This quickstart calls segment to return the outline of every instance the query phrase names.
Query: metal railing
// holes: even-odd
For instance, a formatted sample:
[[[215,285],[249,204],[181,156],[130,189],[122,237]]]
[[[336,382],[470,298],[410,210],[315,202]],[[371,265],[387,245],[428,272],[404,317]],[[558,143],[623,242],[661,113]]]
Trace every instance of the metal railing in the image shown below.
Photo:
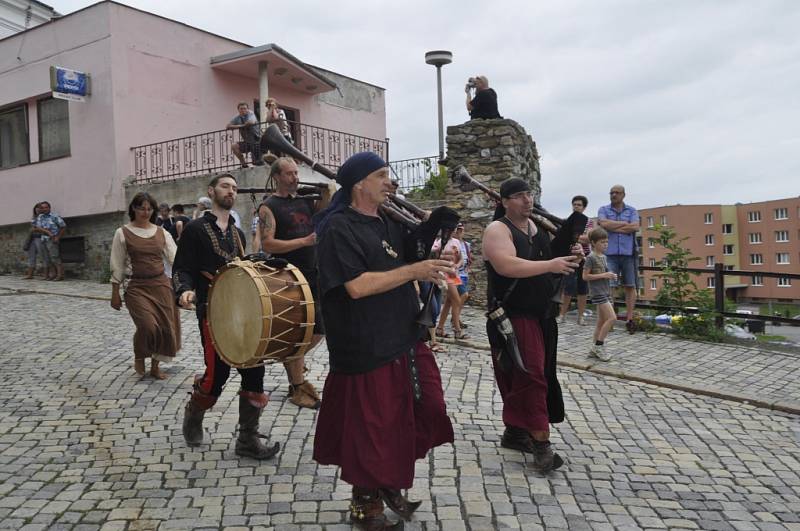
[[[737,276],[771,278],[786,278],[800,281],[800,274],[767,272],[761,271],[725,270],[722,263],[716,263],[713,270],[698,268],[673,268],[673,270],[710,275],[714,276],[714,293],[716,321],[716,327],[721,328],[724,324],[724,317],[730,317],[742,319],[778,322],[800,326],[800,319],[789,318],[785,317],[754,314],[743,314],[725,311],[725,276]],[[646,309],[668,310],[672,309],[684,311],[688,313],[697,313],[697,309],[666,306],[650,303],[637,302],[636,307]],[[638,271],[663,271],[665,267],[659,266],[638,266]]]
[[[401,191],[406,192],[417,189],[423,188],[433,174],[438,176],[439,172],[438,156],[423,157],[389,162],[393,178],[399,180],[399,187]]]
[[[169,181],[187,177],[230,170],[240,167],[240,163],[231,150],[233,144],[240,141],[239,131],[223,129],[131,148],[133,155],[133,178],[135,183],[145,183]],[[362,151],[373,151],[384,158],[388,158],[388,141],[369,138],[297,122],[288,122],[295,146],[315,161],[335,171],[349,156]],[[246,162],[259,164],[261,155],[259,146],[252,146],[251,152],[244,154]],[[261,122],[262,131],[269,124]]]

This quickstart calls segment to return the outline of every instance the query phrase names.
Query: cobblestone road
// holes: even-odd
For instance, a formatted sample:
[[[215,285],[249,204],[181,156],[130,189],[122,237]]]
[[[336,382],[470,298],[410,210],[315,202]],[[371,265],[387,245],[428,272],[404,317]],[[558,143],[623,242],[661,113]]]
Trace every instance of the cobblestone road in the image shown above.
[[[336,468],[317,466],[311,458],[315,413],[288,404],[282,367],[268,368],[267,385],[273,395],[261,426],[285,446],[278,458],[265,463],[235,458],[232,441],[236,420],[236,376],[206,419],[212,444],[193,450],[183,444],[179,423],[192,375],[202,368],[195,317],[184,311],[184,348],[178,361],[168,368],[169,380],[140,379],[133,374],[131,346],[132,324],[126,312],[116,313],[103,300],[16,291],[19,287],[105,297],[109,286],[78,282],[25,284],[11,277],[0,277],[0,354],[4,362],[0,392],[0,527],[18,529],[350,529],[345,523],[350,487],[337,479]],[[560,371],[567,407],[567,421],[554,429],[554,442],[568,463],[547,478],[530,471],[521,454],[499,448],[500,405],[486,351],[452,346],[439,356],[449,411],[456,429],[456,445],[438,448],[417,465],[417,480],[410,494],[424,503],[407,529],[671,529],[800,530],[800,417],[743,404],[567,368]],[[310,379],[321,386],[326,370],[326,352],[319,350],[312,361]],[[638,350],[631,336],[626,357],[660,356],[649,341]]]

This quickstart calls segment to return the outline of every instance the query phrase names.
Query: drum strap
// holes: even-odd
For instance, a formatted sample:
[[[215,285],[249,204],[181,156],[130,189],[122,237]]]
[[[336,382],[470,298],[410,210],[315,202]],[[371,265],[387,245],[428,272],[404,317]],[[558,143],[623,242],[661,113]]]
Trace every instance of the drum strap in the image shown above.
[[[419,377],[418,369],[416,363],[416,357],[415,353],[416,345],[413,345],[408,352],[408,365],[412,392],[415,402],[421,402],[422,396],[422,392]]]

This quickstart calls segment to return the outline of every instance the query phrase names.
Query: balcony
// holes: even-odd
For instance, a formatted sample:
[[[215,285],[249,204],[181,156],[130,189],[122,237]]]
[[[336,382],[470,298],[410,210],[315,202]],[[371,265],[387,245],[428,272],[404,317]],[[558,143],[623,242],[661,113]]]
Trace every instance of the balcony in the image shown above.
[[[131,148],[133,152],[133,183],[143,184],[170,181],[197,175],[227,171],[240,167],[240,163],[230,150],[233,143],[241,141],[237,130],[219,130]],[[373,151],[386,159],[388,155],[388,141],[369,138],[297,122],[289,122],[295,146],[315,161],[334,171],[351,155],[364,151]],[[252,163],[250,154],[246,154],[246,160]],[[269,124],[261,123],[262,131]]]

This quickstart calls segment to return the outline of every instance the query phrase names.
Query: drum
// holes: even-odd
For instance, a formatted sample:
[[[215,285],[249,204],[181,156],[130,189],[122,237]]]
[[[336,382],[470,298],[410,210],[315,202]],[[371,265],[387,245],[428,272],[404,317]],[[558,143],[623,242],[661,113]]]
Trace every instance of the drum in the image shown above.
[[[293,264],[279,270],[260,262],[234,260],[221,268],[213,279],[208,296],[208,323],[213,344],[221,359],[231,366],[238,368],[248,368],[271,363],[291,361],[304,355],[310,344],[313,333],[315,309],[311,290],[303,274]]]

